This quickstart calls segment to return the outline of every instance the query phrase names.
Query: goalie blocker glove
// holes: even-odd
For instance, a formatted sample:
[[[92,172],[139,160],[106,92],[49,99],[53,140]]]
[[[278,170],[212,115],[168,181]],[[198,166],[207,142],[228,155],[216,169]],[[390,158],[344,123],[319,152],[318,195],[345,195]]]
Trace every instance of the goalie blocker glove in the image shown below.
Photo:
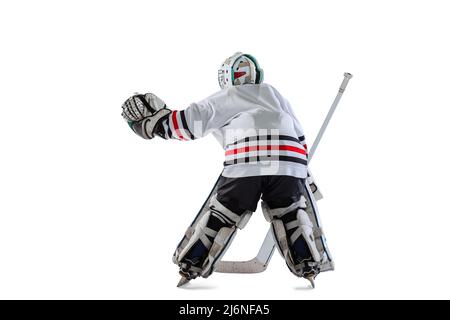
[[[150,139],[154,138],[155,134],[158,134],[158,129],[161,122],[168,117],[171,112],[166,106],[163,100],[151,93],[146,93],[145,95],[137,94],[131,97],[124,102],[122,106],[123,110],[122,115],[130,127],[136,134],[145,139]],[[163,137],[160,133],[159,135]]]

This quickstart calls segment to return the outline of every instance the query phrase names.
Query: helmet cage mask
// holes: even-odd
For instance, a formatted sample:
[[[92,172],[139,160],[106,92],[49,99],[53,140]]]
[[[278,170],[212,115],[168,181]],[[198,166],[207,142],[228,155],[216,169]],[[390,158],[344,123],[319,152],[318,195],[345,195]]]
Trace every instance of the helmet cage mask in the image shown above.
[[[248,54],[243,54],[242,52],[238,52],[233,55],[225,60],[222,64],[218,71],[218,81],[221,88],[222,89],[228,88],[234,85],[253,84],[258,84],[262,83],[263,79],[263,71],[260,67],[256,59],[252,56]]]

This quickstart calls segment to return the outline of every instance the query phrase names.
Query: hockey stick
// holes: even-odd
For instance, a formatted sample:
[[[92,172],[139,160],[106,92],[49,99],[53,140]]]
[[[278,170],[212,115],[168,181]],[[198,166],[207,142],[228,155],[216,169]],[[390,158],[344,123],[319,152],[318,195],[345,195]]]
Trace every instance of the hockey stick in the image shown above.
[[[265,271],[275,250],[276,245],[273,236],[271,227],[267,233],[265,238],[256,257],[247,261],[221,261],[217,263],[216,272],[227,273],[259,273]],[[349,73],[345,73],[344,78],[340,86],[336,97],[320,129],[308,154],[308,163],[310,162],[318,146],[340,100],[346,88],[349,81],[353,76]]]

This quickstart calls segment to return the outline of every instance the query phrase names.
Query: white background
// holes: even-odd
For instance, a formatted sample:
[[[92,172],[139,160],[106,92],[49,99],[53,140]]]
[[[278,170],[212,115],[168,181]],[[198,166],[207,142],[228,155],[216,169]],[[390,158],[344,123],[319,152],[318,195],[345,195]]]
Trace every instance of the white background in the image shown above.
[[[450,298],[448,185],[449,91],[450,87],[449,4],[445,1],[94,1],[17,1],[0,2],[0,102],[2,112],[0,130],[0,298],[73,298],[200,299],[425,298]],[[336,263],[336,271],[318,275],[316,290],[309,290],[306,281],[292,276],[277,253],[266,272],[254,275],[213,274],[209,279],[198,279],[184,289],[177,289],[178,273],[170,258],[180,238],[200,207],[220,171],[224,153],[213,137],[187,142],[140,139],[131,132],[120,116],[122,102],[134,92],[153,92],[164,99],[170,108],[181,109],[217,91],[216,70],[222,61],[237,50],[255,54],[265,71],[266,79],[291,101],[304,127],[310,146],[336,93],[345,71],[354,75],[311,166],[325,197],[319,204],[329,244]],[[255,255],[268,227],[259,210],[228,251],[227,258],[248,259]]]

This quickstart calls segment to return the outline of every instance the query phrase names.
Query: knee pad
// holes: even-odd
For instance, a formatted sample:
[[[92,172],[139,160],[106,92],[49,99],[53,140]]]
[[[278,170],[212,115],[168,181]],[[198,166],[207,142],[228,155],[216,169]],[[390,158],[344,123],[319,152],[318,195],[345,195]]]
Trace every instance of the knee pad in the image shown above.
[[[251,216],[251,212],[245,212],[241,215],[236,214],[221,204],[214,195],[209,200],[208,209],[201,216],[196,218],[186,232],[185,236],[174,253],[173,262],[179,265],[181,269],[187,272],[190,278],[194,278],[198,276],[207,277],[213,272],[216,263],[223,255],[231,243],[235,235],[237,228],[242,229],[246,224]]]

